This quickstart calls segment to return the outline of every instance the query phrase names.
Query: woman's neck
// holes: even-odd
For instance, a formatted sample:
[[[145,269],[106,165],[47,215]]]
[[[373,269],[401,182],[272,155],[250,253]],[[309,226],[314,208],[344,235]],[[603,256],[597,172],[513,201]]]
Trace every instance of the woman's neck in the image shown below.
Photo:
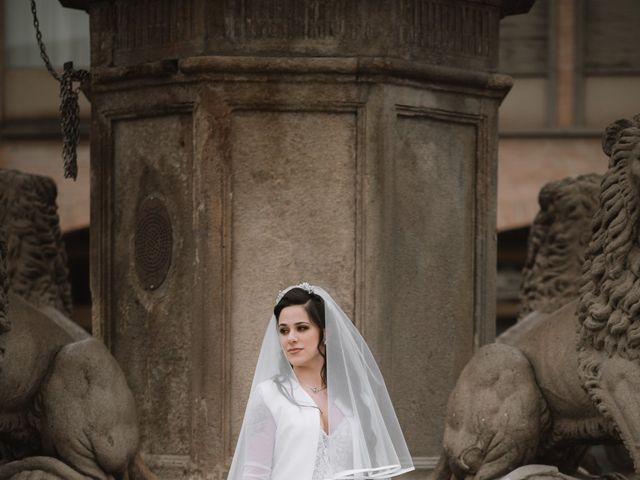
[[[297,378],[300,383],[309,386],[316,386],[318,387],[323,385],[321,371],[322,365],[318,368],[312,367],[302,367],[294,367],[294,372]]]

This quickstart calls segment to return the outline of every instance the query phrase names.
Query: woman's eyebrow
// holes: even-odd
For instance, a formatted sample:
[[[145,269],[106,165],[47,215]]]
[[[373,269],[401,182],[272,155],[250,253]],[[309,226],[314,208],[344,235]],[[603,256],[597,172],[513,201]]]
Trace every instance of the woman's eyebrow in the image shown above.
[[[308,325],[311,323],[308,321],[301,321],[293,323],[293,326],[304,325]],[[279,323],[278,326],[278,328],[284,327],[289,328],[290,325],[286,323]]]

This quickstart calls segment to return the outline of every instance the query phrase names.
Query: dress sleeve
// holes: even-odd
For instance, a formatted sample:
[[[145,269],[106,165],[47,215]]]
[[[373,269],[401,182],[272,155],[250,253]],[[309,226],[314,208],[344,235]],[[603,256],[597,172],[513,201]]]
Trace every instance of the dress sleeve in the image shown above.
[[[270,480],[273,461],[276,427],[276,423],[270,410],[265,403],[261,392],[257,392],[255,400],[247,412],[246,439],[244,457],[245,460],[242,469],[242,480]]]

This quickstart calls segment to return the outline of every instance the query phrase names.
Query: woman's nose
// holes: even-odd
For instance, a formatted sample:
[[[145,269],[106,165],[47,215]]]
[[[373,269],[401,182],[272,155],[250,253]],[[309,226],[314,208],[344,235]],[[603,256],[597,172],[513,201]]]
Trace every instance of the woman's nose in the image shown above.
[[[297,336],[296,332],[292,331],[288,333],[288,340],[291,341],[297,341]]]

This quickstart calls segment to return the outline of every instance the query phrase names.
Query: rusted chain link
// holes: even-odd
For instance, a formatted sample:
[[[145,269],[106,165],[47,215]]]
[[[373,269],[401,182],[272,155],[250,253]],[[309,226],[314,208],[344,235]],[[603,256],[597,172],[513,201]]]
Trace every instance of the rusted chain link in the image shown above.
[[[72,61],[65,63],[62,77],[57,73],[52,65],[43,42],[37,13],[35,0],[31,0],[31,9],[34,27],[36,31],[36,38],[40,51],[40,55],[48,71],[60,84],[60,97],[61,101],[60,108],[63,143],[64,176],[75,180],[77,176],[77,147],[79,139],[79,111],[78,94],[81,89],[88,90],[90,83],[90,73],[85,70],[74,70]],[[79,84],[74,89],[74,82]]]
[[[66,178],[72,178],[75,180],[77,176],[77,146],[79,139],[79,123],[80,115],[78,99],[78,92],[80,87],[73,89],[73,83],[78,82],[81,86],[89,81],[89,72],[82,70],[74,70],[72,61],[64,64],[64,69],[60,84],[60,91],[61,103],[60,108],[63,143],[64,174]]]

